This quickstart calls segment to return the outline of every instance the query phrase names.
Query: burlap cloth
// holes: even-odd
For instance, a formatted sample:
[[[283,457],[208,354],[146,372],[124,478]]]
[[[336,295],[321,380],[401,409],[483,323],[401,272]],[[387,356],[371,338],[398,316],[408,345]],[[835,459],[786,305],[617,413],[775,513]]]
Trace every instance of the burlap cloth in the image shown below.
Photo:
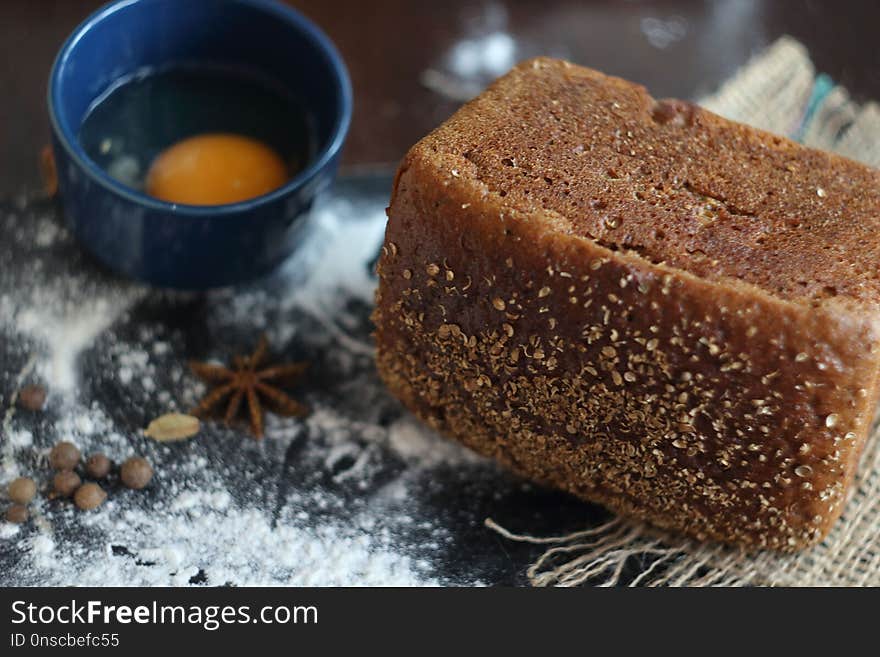
[[[509,539],[547,545],[548,549],[528,570],[530,581],[536,585],[617,584],[691,586],[731,585],[840,586],[879,586],[880,580],[880,432],[876,419],[848,502],[842,516],[823,543],[796,554],[752,552],[711,543],[704,543],[656,530],[640,522],[617,518],[603,525],[565,536],[541,538],[512,533],[487,518],[486,524]],[[753,59],[715,94],[700,101],[703,106],[726,117],[790,137],[813,147],[833,151],[880,168],[880,104],[857,104],[825,75],[818,75],[803,45],[785,36],[767,50]]]

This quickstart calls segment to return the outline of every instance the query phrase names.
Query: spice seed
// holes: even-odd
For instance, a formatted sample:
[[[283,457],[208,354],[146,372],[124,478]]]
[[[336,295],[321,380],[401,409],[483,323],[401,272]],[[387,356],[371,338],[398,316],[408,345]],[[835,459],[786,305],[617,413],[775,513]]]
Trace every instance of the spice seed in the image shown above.
[[[181,440],[192,437],[200,431],[200,422],[195,416],[178,413],[169,413],[152,420],[144,432],[144,435],[160,442],[171,442]]]
[[[112,467],[112,463],[109,458],[102,453],[95,453],[90,455],[86,462],[86,471],[89,476],[96,479],[103,479],[107,477]]]
[[[12,504],[6,511],[5,518],[8,522],[16,524],[22,524],[28,520],[29,514],[27,507],[21,504]]]
[[[131,457],[122,464],[120,471],[120,475],[122,482],[126,487],[137,490],[145,488],[150,481],[154,473],[153,469],[147,460],[141,457]]]
[[[50,452],[49,457],[50,466],[55,470],[72,470],[78,463],[80,459],[80,451],[75,445],[67,441],[63,441],[56,444]]]
[[[84,484],[77,489],[74,495],[74,502],[80,510],[92,510],[100,506],[106,500],[107,494],[99,485],[90,482]]]
[[[82,484],[80,477],[74,472],[70,470],[57,472],[53,479],[53,489],[58,496],[63,497],[70,497]]]
[[[16,503],[24,505],[28,504],[32,500],[36,493],[36,484],[32,479],[25,477],[19,477],[11,482],[8,487],[8,493],[10,500]]]
[[[19,407],[32,411],[39,411],[44,408],[47,395],[46,389],[38,385],[29,385],[24,387],[19,391],[17,400]]]

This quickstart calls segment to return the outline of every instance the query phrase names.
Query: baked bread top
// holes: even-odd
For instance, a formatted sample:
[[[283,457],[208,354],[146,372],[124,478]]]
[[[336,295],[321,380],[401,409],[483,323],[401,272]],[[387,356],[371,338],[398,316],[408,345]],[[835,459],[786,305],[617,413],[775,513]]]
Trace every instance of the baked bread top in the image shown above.
[[[840,156],[808,148],[784,138],[729,121],[684,101],[655,101],[642,86],[557,60],[541,58],[522,63],[416,146],[423,156],[449,164],[454,177],[469,177],[517,211],[552,219],[556,229],[589,238],[611,250],[635,252],[652,263],[665,263],[713,282],[751,284],[780,299],[817,305],[831,298],[848,306],[880,303],[880,172]]]
[[[433,427],[526,476],[631,515],[699,537],[791,550],[820,541],[842,510],[875,409],[880,381],[880,310],[875,272],[880,216],[880,174],[864,166],[728,121],[682,101],[655,102],[641,86],[557,61],[540,58],[518,66],[409,151],[399,170],[390,206],[375,314],[378,370],[393,393]]]

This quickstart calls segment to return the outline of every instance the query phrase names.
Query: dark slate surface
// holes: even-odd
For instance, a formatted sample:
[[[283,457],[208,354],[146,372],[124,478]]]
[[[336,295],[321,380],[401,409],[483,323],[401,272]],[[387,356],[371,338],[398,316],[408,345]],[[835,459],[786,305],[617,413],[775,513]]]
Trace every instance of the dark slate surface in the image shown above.
[[[183,295],[152,291],[146,292],[84,351],[77,364],[81,402],[99,408],[138,450],[156,463],[157,476],[149,490],[135,496],[110,482],[111,495],[119,508],[133,507],[163,513],[162,497],[186,483],[198,487],[202,474],[179,466],[183,460],[203,455],[213,476],[221,478],[234,500],[256,504],[272,513],[275,522],[285,522],[293,499],[330,498],[333,504],[308,509],[311,523],[326,519],[343,521],[370,510],[374,492],[412,466],[382,445],[371,452],[365,475],[357,477],[358,486],[343,475],[356,459],[344,456],[330,464],[311,449],[325,439],[303,423],[293,438],[273,443],[271,428],[262,446],[250,441],[242,430],[208,423],[199,437],[180,446],[159,445],[141,437],[138,430],[169,407],[158,396],[164,390],[184,408],[194,381],[190,375],[178,376],[186,359],[219,358],[251,348],[260,331],[227,310],[239,294],[249,294],[264,307],[255,309],[273,325],[296,323],[283,344],[272,344],[283,360],[307,359],[313,364],[310,376],[296,392],[307,404],[333,408],[346,417],[385,427],[407,412],[380,385],[370,358],[361,355],[348,360],[352,368],[341,370],[333,352],[341,347],[325,337],[322,325],[303,313],[291,314],[282,302],[292,278],[308,275],[306,267],[295,263],[276,276],[241,291],[225,291],[204,295]],[[484,463],[440,465],[409,482],[407,508],[420,521],[407,530],[391,527],[402,550],[426,562],[423,574],[449,584],[485,583],[491,585],[526,584],[525,570],[542,548],[506,541],[482,525],[487,515],[512,530],[545,536],[580,529],[606,518],[605,513],[562,494],[532,487]],[[129,286],[101,267],[65,234],[48,248],[27,248],[29,226],[48,214],[60,225],[59,212],[49,200],[0,202],[0,297],[19,286],[57,284],[59,277],[74,276],[99,289]],[[34,447],[15,450],[15,458],[25,472],[41,472],[40,450],[54,443],[65,409],[51,401],[43,413],[17,412],[14,426],[34,432]],[[41,348],[6,323],[0,329],[0,415],[7,408],[29,354]],[[150,341],[166,342],[170,349],[154,359],[155,390],[142,390],[137,381],[125,385],[118,380],[116,363],[121,345],[142,343],[148,349]],[[335,196],[350,201],[354,216],[375,217],[387,201],[390,176],[347,177],[337,184]],[[26,567],[29,540],[37,530],[32,523],[11,539],[0,539],[0,584],[41,585],[39,572]],[[53,524],[55,541],[80,544],[84,550],[106,550],[107,536],[89,528],[79,515],[54,503],[41,502],[40,510]],[[365,343],[370,340],[369,304],[354,300],[346,304],[347,329],[354,338]],[[112,558],[138,560],[136,550],[127,544],[111,544]],[[225,584],[212,578],[209,563],[190,579],[190,584]],[[39,260],[37,280],[27,279]],[[438,527],[445,539],[436,542]]]

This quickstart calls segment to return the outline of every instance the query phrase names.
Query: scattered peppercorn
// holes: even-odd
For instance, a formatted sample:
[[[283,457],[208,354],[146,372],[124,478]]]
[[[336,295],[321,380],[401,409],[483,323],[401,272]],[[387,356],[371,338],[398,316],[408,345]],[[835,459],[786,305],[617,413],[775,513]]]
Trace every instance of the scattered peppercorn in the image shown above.
[[[77,507],[81,510],[91,510],[96,508],[104,502],[107,496],[106,492],[97,484],[89,482],[82,485],[77,489],[74,495],[74,501]]]
[[[131,457],[123,463],[120,470],[120,474],[122,482],[126,487],[137,490],[142,489],[147,486],[153,475],[153,469],[147,460],[141,457]]]
[[[80,457],[80,450],[73,444],[67,441],[63,441],[56,444],[52,449],[49,455],[49,461],[52,468],[56,470],[71,470],[78,464]]]
[[[47,393],[45,388],[39,385],[29,385],[22,388],[18,394],[17,400],[20,407],[31,411],[38,411],[42,410],[45,404]]]
[[[85,465],[87,476],[97,479],[102,479],[106,478],[110,471],[112,466],[110,459],[102,453],[94,453],[89,456]]]
[[[32,479],[25,477],[19,477],[11,482],[8,487],[8,493],[10,500],[18,504],[26,505],[32,500],[36,493],[36,484]]]
[[[66,470],[57,472],[53,479],[53,489],[60,497],[70,497],[80,486],[82,482],[79,476],[74,472],[70,470]]]
[[[29,514],[27,507],[20,504],[14,504],[9,506],[6,512],[5,517],[8,522],[18,524],[24,523],[28,520]]]

